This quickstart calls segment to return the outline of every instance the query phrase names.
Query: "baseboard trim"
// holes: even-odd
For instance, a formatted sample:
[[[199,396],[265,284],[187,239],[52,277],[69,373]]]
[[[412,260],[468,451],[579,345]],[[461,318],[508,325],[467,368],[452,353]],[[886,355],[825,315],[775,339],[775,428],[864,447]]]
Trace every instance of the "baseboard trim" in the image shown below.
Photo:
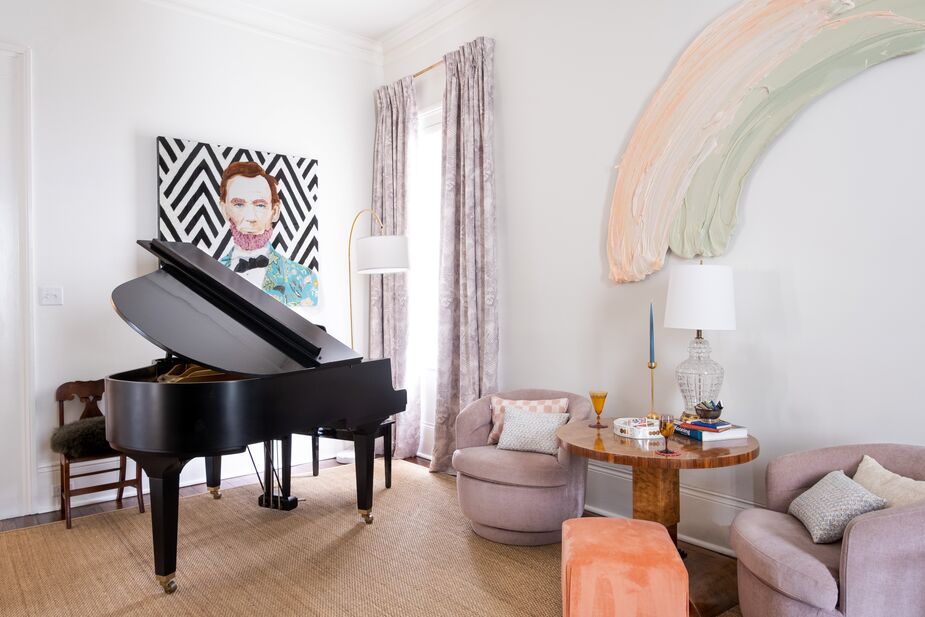
[[[753,501],[682,483],[680,487],[682,510],[693,510],[701,515],[694,519],[694,523],[700,523],[698,536],[687,534],[679,529],[678,539],[696,546],[732,557],[736,554],[730,547],[717,542],[717,538],[725,538],[728,532],[725,524],[729,522],[740,512],[744,510],[764,506]],[[606,478],[606,483],[623,483],[622,489],[612,490],[613,494],[631,495],[632,469],[589,460],[588,471],[590,485],[594,476],[599,479],[597,483],[600,493],[600,478]],[[618,512],[617,508],[626,510],[611,497],[609,493],[602,499],[595,499],[595,495],[589,495],[587,499],[585,509],[590,512],[604,516],[625,518],[628,514]],[[702,534],[708,537],[698,537]]]
[[[60,508],[60,466],[58,462],[41,464],[37,469],[37,476],[39,480],[39,485],[51,489],[51,496],[49,501],[37,505],[34,514],[55,511]],[[72,473],[81,473],[104,470],[118,464],[118,458],[114,458],[80,462],[71,464]],[[114,500],[117,491],[114,490],[71,497],[71,507],[90,505]],[[203,472],[185,480],[181,479],[180,486],[185,487],[205,483],[204,469]],[[292,466],[307,464],[311,462],[311,457],[293,457]],[[136,497],[136,492],[134,488],[127,487],[124,491],[123,498]],[[131,477],[134,472],[134,461],[128,462],[127,478]],[[142,480],[143,488],[143,494],[148,494],[147,481],[147,476],[143,474]],[[225,480],[251,474],[239,474],[232,475],[223,475],[222,480]],[[334,455],[321,455],[318,460],[334,459]],[[93,480],[99,484],[99,477],[107,477],[102,475]]]
[[[736,553],[729,548],[699,539],[694,537],[679,533],[678,538],[679,540],[698,547],[728,556],[732,558],[736,558]],[[628,518],[621,514],[597,507],[593,506],[585,505],[585,511],[601,516],[609,518]]]
[[[740,510],[766,506],[753,501],[681,483],[680,488],[681,494],[712,502],[725,507],[730,507]],[[589,461],[588,471],[621,479],[632,483],[632,471],[629,469],[595,461]]]

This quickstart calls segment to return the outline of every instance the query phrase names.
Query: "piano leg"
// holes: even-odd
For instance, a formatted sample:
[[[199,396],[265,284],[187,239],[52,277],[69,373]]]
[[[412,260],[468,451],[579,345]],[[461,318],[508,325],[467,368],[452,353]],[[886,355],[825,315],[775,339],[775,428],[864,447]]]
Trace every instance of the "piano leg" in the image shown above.
[[[150,480],[150,507],[152,514],[152,530],[155,572],[157,580],[168,594],[175,592],[178,587],[175,580],[178,524],[179,483],[180,472],[188,460],[158,457],[137,457]]]
[[[205,457],[205,466],[208,492],[211,493],[214,499],[220,499],[222,495],[221,490],[221,456],[214,456],[210,457]]]
[[[353,430],[354,436],[355,466],[357,493],[357,502],[359,513],[366,524],[372,524],[374,519],[371,514],[373,499],[375,437],[379,424],[360,426]]]
[[[312,442],[312,476],[319,476],[319,442],[320,438],[317,433],[311,436]]]

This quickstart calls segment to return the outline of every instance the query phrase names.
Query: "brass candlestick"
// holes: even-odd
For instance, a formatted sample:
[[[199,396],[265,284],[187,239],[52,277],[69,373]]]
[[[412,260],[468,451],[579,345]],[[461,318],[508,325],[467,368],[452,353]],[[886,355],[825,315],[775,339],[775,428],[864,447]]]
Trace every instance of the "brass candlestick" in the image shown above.
[[[650,370],[650,410],[646,417],[647,419],[659,420],[660,414],[655,410],[654,399],[655,386],[654,383],[654,373],[658,363],[653,361],[646,364]]]

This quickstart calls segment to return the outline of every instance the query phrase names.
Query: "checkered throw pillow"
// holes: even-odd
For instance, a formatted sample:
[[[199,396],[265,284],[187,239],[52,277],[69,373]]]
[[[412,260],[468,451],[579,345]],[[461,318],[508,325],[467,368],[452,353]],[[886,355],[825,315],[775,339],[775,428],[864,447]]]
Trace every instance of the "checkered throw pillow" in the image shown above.
[[[516,407],[526,412],[537,413],[564,413],[568,411],[568,398],[540,400],[515,400],[492,396],[491,401],[492,426],[487,443],[493,445],[498,443],[503,430],[505,409]]]

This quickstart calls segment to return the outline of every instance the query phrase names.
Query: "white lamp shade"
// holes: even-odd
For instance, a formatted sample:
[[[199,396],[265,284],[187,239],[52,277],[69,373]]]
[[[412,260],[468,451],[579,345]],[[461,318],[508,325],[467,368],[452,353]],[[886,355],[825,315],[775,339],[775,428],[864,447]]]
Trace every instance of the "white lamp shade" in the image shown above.
[[[408,240],[406,236],[377,235],[360,238],[356,242],[356,257],[357,272],[361,274],[380,274],[400,272],[408,270],[409,266],[408,249]]]
[[[665,309],[664,327],[671,328],[697,330],[736,330],[733,276],[731,267],[722,265],[703,265],[691,264],[675,266],[671,270]]]

